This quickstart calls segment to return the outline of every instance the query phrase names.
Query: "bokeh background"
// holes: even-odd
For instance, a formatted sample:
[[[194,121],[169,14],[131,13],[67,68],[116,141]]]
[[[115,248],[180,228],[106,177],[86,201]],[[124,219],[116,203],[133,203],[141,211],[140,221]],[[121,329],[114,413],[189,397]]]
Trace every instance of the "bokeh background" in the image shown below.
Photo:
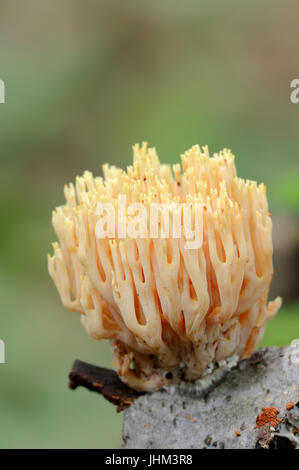
[[[1,293],[0,336],[6,343],[6,364],[0,364],[0,448],[77,447],[113,448],[121,446],[121,416],[101,397],[82,389],[72,392],[67,389],[67,374],[75,357],[110,368],[109,345],[88,339],[77,315],[64,309],[47,271],[46,256],[55,237],[51,224],[51,210],[63,202],[63,184],[71,181],[86,169],[100,175],[102,163],[107,161],[125,167],[131,161],[131,145],[144,139],[156,147],[161,159],[166,162],[176,162],[181,153],[195,143],[209,144],[211,153],[227,146],[235,153],[239,176],[266,182],[274,222],[275,256],[276,271],[273,292],[283,294],[284,305],[279,316],[270,323],[263,341],[263,345],[284,345],[299,337],[298,267],[298,214],[299,192],[298,138],[299,106],[290,103],[290,80],[299,77],[298,50],[298,3],[288,0],[283,2],[254,0],[250,2],[220,1],[132,0],[128,1],[54,0],[41,2],[37,0],[0,0],[0,77],[6,83],[6,103],[0,105],[0,204],[1,210],[0,261]]]

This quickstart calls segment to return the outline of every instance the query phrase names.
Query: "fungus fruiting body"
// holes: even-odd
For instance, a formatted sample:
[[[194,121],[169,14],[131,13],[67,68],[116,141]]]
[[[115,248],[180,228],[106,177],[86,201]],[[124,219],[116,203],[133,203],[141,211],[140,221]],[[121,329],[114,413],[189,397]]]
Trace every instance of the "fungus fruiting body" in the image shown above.
[[[65,307],[81,314],[81,320],[89,335],[96,339],[109,339],[112,347],[113,365],[122,380],[136,390],[151,391],[179,381],[193,381],[201,377],[216,364],[235,355],[239,358],[249,357],[256,349],[268,320],[273,317],[280,307],[281,299],[266,303],[272,276],[272,225],[267,202],[265,185],[237,178],[233,154],[226,149],[210,158],[207,147],[195,146],[182,155],[182,172],[179,164],[172,166],[160,164],[156,151],[145,144],[134,146],[133,164],[124,171],[113,166],[103,165],[104,177],[94,177],[89,171],[77,178],[76,184],[65,187],[66,204],[53,211],[53,224],[60,243],[53,243],[54,254],[48,258],[49,270]],[[98,210],[98,205],[108,203],[117,209],[120,201],[119,195],[125,196],[126,205],[141,203],[148,214],[152,203],[188,205],[200,204],[202,208],[202,244],[188,249],[183,229],[181,237],[123,237],[116,234],[98,237],[96,227],[102,216]],[[136,223],[136,214],[124,212],[114,223]],[[194,225],[194,212],[190,217]],[[183,219],[180,215],[178,221],[183,224]]]

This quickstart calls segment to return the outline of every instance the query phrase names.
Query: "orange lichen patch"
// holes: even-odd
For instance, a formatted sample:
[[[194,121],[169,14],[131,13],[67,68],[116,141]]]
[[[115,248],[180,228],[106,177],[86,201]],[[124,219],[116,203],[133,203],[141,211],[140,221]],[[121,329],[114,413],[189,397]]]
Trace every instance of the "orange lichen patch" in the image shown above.
[[[233,356],[241,359],[250,356],[255,352],[267,323],[280,308],[281,298],[268,303],[268,293],[273,274],[272,257],[272,222],[269,214],[265,185],[238,178],[232,152],[226,149],[210,157],[208,147],[194,146],[181,156],[182,165],[161,165],[155,149],[144,144],[133,147],[133,163],[126,171],[107,164],[103,166],[103,177],[95,177],[87,171],[72,184],[65,187],[65,203],[53,212],[52,221],[59,241],[53,244],[54,254],[48,258],[49,272],[66,307],[81,314],[81,321],[88,334],[96,340],[108,339],[112,345],[113,366],[122,381],[139,391],[153,391],[171,383],[197,380],[216,364]],[[178,225],[182,237],[144,236],[135,238],[123,234],[122,229],[138,222],[138,217],[129,210],[132,204],[141,204],[148,218],[153,204],[161,203],[170,207],[199,204],[204,208],[202,216],[202,244],[192,248],[186,248],[183,219],[169,214],[169,226]],[[115,215],[113,226],[116,232],[108,230],[104,237],[97,234],[96,226],[110,227],[105,214],[97,208],[103,204],[109,206]],[[159,219],[160,229],[164,223],[164,217]],[[191,226],[196,215],[192,211]]]
[[[257,428],[261,428],[263,426],[267,425],[270,427],[276,428],[278,425],[282,420],[281,418],[277,418],[277,416],[280,412],[280,410],[274,407],[263,407],[262,409],[262,413],[257,417],[256,422]]]
[[[293,408],[294,406],[294,402],[292,401],[293,402],[289,402],[286,406],[286,410],[289,410]]]
[[[239,430],[236,430],[235,433],[235,434],[238,438],[241,434]]]
[[[197,421],[196,418],[194,418],[191,414],[187,413],[186,416],[186,418],[194,423],[198,422]]]

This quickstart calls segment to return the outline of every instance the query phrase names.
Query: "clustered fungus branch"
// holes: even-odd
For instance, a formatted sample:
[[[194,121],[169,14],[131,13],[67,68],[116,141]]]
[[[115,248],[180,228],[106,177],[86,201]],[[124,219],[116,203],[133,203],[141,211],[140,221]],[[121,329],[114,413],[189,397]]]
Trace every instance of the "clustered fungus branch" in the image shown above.
[[[281,304],[281,298],[267,304],[268,293],[273,273],[272,262],[272,225],[267,202],[265,185],[237,178],[233,154],[226,149],[210,158],[207,147],[195,146],[182,155],[182,172],[179,164],[173,166],[161,165],[155,150],[144,145],[134,147],[133,165],[125,171],[113,166],[103,165],[104,178],[94,177],[89,171],[76,179],[76,184],[65,187],[66,204],[53,211],[53,224],[60,243],[53,243],[54,255],[49,257],[49,270],[65,307],[81,313],[81,320],[89,335],[96,339],[109,339],[112,347],[113,365],[121,380],[137,391],[152,391],[181,380],[193,381],[204,375],[213,365],[234,355],[241,359],[248,357],[255,351],[268,320],[274,316]],[[187,249],[182,238],[97,238],[96,231],[98,204],[108,202],[117,208],[119,194],[125,195],[127,204],[139,202],[149,209],[150,203],[201,203],[203,207],[203,241],[199,248]],[[125,215],[127,222],[133,215]]]

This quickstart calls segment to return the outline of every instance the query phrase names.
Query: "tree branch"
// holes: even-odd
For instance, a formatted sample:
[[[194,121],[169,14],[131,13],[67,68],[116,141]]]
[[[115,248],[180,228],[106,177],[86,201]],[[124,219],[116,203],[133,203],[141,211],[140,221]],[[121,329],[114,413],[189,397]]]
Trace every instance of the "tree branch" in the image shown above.
[[[140,394],[123,383],[119,378],[115,371],[108,369],[95,366],[79,360],[75,360],[69,375],[70,382],[68,387],[73,390],[80,386],[84,387],[91,391],[94,391],[102,395],[110,402],[117,406],[117,411],[119,412],[131,405]]]

